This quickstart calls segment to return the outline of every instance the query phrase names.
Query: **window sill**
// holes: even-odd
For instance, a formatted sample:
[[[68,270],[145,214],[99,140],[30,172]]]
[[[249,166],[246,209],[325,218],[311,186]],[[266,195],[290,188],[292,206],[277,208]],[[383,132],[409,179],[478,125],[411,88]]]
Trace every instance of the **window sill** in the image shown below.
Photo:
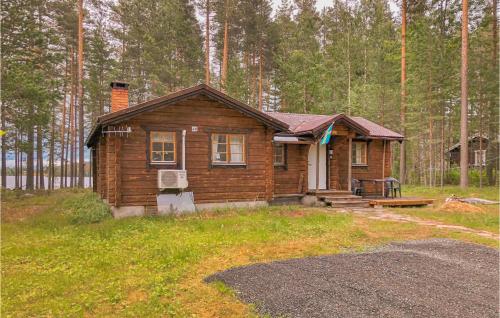
[[[368,167],[368,164],[352,164],[352,167]]]
[[[222,163],[211,163],[210,167],[213,168],[246,168],[247,166],[248,165],[243,163],[241,164]]]
[[[167,169],[173,169],[177,170],[178,168],[178,166],[176,162],[169,163],[165,162],[166,163],[160,162],[148,162],[147,165],[148,168]]]
[[[155,165],[175,165],[178,163],[176,162],[151,162],[148,164]]]

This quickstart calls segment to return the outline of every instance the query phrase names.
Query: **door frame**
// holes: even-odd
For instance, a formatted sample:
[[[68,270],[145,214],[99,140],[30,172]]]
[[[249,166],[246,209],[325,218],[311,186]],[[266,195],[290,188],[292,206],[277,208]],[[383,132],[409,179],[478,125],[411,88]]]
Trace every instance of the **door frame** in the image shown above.
[[[311,144],[308,150],[307,162],[308,168],[307,173],[308,171],[308,175],[307,190],[310,191],[316,191],[316,185],[312,188],[309,187],[309,180],[311,180],[309,173],[309,153],[313,147],[316,147],[316,152],[315,156],[316,162],[313,164],[316,165],[322,161],[317,158],[321,155],[320,146],[324,146],[325,150],[324,176],[325,180],[325,188],[323,189],[321,187],[321,180],[318,184],[318,190],[329,190],[330,188],[330,166],[329,157],[330,143],[326,144],[327,145],[321,145],[319,139],[318,142]],[[316,180],[316,173],[314,177]],[[320,171],[321,173],[321,168]]]

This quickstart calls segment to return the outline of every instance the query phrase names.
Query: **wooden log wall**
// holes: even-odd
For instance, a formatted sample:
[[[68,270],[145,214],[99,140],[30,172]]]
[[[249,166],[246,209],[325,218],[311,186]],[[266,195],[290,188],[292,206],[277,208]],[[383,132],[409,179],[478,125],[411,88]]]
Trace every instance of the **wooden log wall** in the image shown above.
[[[107,160],[107,152],[106,139],[102,137],[97,145],[98,149],[98,159],[97,157],[98,165],[98,178],[97,180],[98,184],[97,189],[98,187],[98,193],[100,193],[101,198],[107,200],[107,166],[106,168]]]
[[[100,172],[105,169],[104,181],[101,177],[101,192],[111,205],[134,206],[156,206],[156,196],[159,192],[157,185],[157,173],[159,169],[177,169],[182,161],[181,134],[177,134],[178,151],[177,156],[178,166],[169,166],[150,164],[147,160],[147,138],[148,130],[164,130],[177,131],[186,130],[186,167],[189,186],[187,190],[194,192],[195,203],[265,200],[272,199],[274,189],[272,141],[274,130],[267,128],[258,121],[209,98],[202,96],[198,96],[181,102],[141,114],[128,121],[120,124],[131,126],[132,132],[128,137],[107,137],[105,143],[106,154],[99,152]],[[210,157],[211,149],[210,135],[217,132],[224,133],[243,133],[246,137],[247,166],[212,166]]]
[[[307,170],[308,150],[311,145],[290,144],[286,144],[286,162],[285,166],[277,166],[274,168],[275,176],[275,182],[274,191],[276,195],[293,194],[297,194],[304,193],[307,189]]]

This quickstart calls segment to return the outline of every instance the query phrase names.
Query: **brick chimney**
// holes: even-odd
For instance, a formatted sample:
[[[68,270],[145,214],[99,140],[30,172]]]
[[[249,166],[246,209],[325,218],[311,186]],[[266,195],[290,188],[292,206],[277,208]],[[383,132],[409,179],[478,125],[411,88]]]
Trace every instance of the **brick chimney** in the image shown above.
[[[125,82],[118,81],[114,81],[110,83],[111,89],[111,111],[112,113],[120,110],[128,108],[129,104],[128,94],[128,90],[129,84]]]

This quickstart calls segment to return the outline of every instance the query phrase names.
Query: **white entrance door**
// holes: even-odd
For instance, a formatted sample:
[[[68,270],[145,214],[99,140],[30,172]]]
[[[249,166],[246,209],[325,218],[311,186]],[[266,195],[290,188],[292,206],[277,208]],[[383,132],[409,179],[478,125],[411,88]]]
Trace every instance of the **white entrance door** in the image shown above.
[[[318,144],[314,144],[310,146],[308,156],[308,186],[309,190],[316,190],[316,179],[317,171],[316,166],[318,162],[316,157],[317,155],[317,148]],[[326,164],[327,154],[326,145],[319,145],[319,184],[318,189],[327,189],[326,184],[326,179],[327,171]]]

